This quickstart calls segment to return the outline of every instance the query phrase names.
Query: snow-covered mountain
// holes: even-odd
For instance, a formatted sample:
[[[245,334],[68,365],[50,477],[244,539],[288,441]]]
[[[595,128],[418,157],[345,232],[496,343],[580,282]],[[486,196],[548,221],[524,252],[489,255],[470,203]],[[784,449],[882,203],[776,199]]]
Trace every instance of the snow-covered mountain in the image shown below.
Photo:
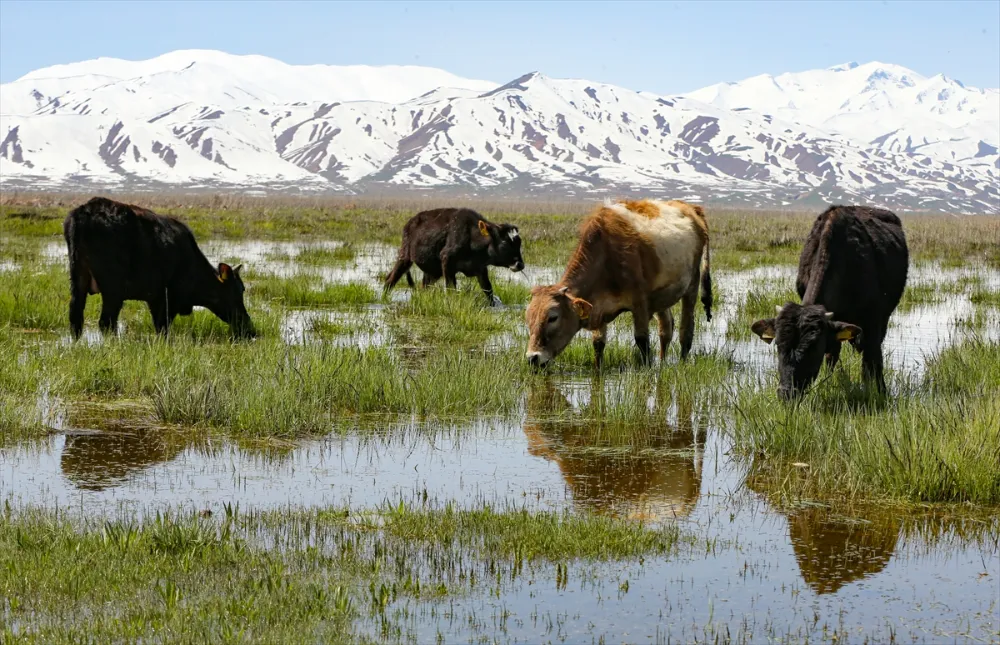
[[[559,80],[532,72],[501,86],[421,67],[366,67],[294,66],[260,56],[237,56],[211,51],[179,51],[141,62],[102,59],[43,69],[0,87],[0,175],[4,188],[103,185],[200,187],[359,191],[412,187],[458,187],[469,192],[639,192],[760,206],[840,200],[873,202],[901,208],[1000,213],[1000,173],[1000,91],[971,89],[941,76],[926,78],[898,66],[869,63],[716,85],[681,96],[665,97],[583,80]]]

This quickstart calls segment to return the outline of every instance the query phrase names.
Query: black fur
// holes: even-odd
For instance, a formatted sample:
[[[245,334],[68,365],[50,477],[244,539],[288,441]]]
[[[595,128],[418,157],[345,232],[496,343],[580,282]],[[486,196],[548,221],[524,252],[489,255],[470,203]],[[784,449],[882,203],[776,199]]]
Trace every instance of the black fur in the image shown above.
[[[908,270],[908,250],[901,222],[894,213],[882,209],[854,206],[832,206],[817,218],[801,253],[796,288],[803,305],[786,304],[776,318],[759,321],[753,325],[754,332],[765,337],[765,330],[770,330],[777,346],[779,359],[779,395],[788,398],[801,394],[818,375],[825,354],[830,368],[836,365],[843,340],[849,340],[862,355],[865,377],[874,380],[881,390],[885,390],[882,347],[890,316],[898,304],[904,291]]]
[[[389,292],[405,274],[409,286],[415,286],[409,270],[415,263],[424,273],[423,286],[430,286],[444,275],[447,287],[455,288],[457,272],[477,278],[489,302],[493,304],[493,294],[488,272],[488,266],[504,266],[519,272],[524,266],[521,250],[521,239],[517,228],[509,224],[498,225],[489,222],[473,210],[462,208],[444,208],[419,212],[404,225],[402,241],[397,262],[385,280],[384,290]],[[479,222],[485,223],[488,235],[483,235]]]
[[[96,197],[69,212],[64,222],[64,235],[68,247],[71,295],[69,317],[73,337],[78,338],[82,331],[84,310],[88,294],[102,293],[102,308],[99,325],[103,332],[116,332],[119,313],[124,300],[141,300],[148,304],[156,330],[164,335],[175,316],[191,314],[194,306],[206,307],[227,323],[238,336],[252,336],[255,332],[243,302],[244,286],[238,270],[223,264],[213,268],[199,248],[190,229],[177,219],[158,215],[144,208]]]

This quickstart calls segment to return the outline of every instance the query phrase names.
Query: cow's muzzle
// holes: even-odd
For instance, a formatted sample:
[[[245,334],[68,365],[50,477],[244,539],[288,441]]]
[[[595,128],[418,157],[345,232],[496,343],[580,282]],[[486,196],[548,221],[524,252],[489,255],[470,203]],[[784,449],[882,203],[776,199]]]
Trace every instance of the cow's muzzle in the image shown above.
[[[529,363],[534,369],[539,369],[544,368],[547,364],[549,359],[541,352],[528,352],[526,356]]]
[[[515,272],[519,272],[523,270],[525,265],[524,265],[523,261],[519,260],[508,267]]]

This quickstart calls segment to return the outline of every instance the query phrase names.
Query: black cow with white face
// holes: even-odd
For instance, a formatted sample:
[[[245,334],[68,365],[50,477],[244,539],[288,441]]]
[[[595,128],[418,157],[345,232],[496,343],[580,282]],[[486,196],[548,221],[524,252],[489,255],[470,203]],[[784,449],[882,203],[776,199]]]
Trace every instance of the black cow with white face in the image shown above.
[[[818,376],[825,356],[828,366],[833,368],[839,359],[841,344],[849,341],[862,355],[865,379],[874,380],[880,390],[885,391],[882,347],[890,316],[903,296],[908,272],[908,250],[901,222],[895,214],[883,209],[853,206],[832,206],[818,217],[808,237],[800,258],[796,288],[803,303],[788,303],[777,308],[776,317],[757,321],[750,327],[763,341],[777,345],[779,366],[779,397],[788,400],[801,395]]]
[[[525,268],[521,252],[522,241],[518,229],[511,224],[492,224],[474,210],[463,208],[444,208],[419,212],[404,225],[401,247],[397,262],[385,280],[384,290],[389,292],[405,274],[409,286],[413,287],[414,283],[409,271],[415,263],[423,272],[423,286],[429,286],[444,276],[447,287],[455,288],[457,273],[476,277],[490,304],[495,303],[488,271],[488,266],[502,266],[517,272]]]

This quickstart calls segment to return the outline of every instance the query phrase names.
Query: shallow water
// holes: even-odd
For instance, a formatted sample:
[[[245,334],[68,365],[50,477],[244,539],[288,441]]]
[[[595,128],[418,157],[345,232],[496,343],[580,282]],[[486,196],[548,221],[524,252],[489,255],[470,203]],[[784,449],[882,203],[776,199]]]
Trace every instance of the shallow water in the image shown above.
[[[529,393],[524,414],[512,420],[476,421],[449,426],[396,425],[363,439],[355,434],[284,444],[237,445],[226,440],[157,429],[104,431],[69,429],[40,442],[0,449],[0,498],[13,505],[44,505],[91,516],[174,508],[221,511],[227,502],[248,509],[348,505],[356,510],[392,503],[506,507],[579,510],[656,523],[677,522],[698,540],[675,557],[623,563],[570,563],[568,585],[558,585],[553,566],[535,565],[497,598],[474,595],[449,602],[449,617],[415,603],[405,621],[419,643],[435,638],[440,629],[450,642],[488,636],[532,642],[541,639],[637,641],[707,639],[718,633],[755,641],[765,637],[824,640],[824,626],[859,640],[865,635],[931,642],[969,637],[988,641],[997,637],[1000,517],[974,537],[964,537],[953,519],[934,526],[952,538],[931,542],[903,530],[904,518],[876,509],[838,509],[805,503],[791,508],[776,507],[765,491],[747,485],[745,468],[730,458],[723,434],[700,423],[700,411],[674,404],[661,427],[643,428],[634,441],[613,441],[585,423],[552,420],[593,396],[589,382],[540,382]],[[505,612],[511,613],[501,635],[496,628]]]
[[[701,545],[683,547],[679,556],[621,563],[570,563],[568,584],[558,584],[554,566],[536,565],[497,597],[478,594],[447,602],[447,611],[433,603],[413,604],[405,623],[419,643],[445,633],[448,641],[491,639],[640,642],[712,640],[830,640],[834,632],[847,641],[1000,642],[1000,515],[969,534],[958,520],[920,518],[946,539],[932,539],[907,529],[908,520],[890,511],[867,508],[831,508],[806,502],[778,507],[767,490],[753,488],[719,430],[703,424],[703,412],[673,404],[662,427],[639,429],[632,441],[614,441],[585,423],[552,421],[553,415],[586,405],[595,396],[590,379],[562,380],[555,377],[532,385],[522,414],[505,420],[477,420],[446,426],[404,424],[289,443],[243,444],[176,431],[69,427],[57,404],[43,396],[40,402],[48,425],[60,430],[45,440],[0,447],[0,499],[13,505],[39,505],[88,515],[181,508],[219,511],[229,502],[246,509],[349,505],[357,510],[398,502],[476,507],[483,503],[532,509],[587,511],[655,523],[679,523]],[[887,366],[919,378],[926,358],[971,333],[959,323],[974,312],[966,295],[946,295],[941,302],[894,313],[886,344]],[[714,279],[723,299],[711,324],[697,314],[695,351],[715,349],[731,353],[739,369],[766,374],[775,370],[774,349],[756,339],[731,340],[725,334],[746,292],[762,282],[792,284],[794,267],[771,267],[739,272],[716,271]],[[283,275],[314,270],[330,281],[379,283],[396,250],[372,244],[343,266],[302,268],[292,260],[302,244],[249,242],[205,245],[210,258],[238,257],[258,269]],[[368,347],[394,343],[381,304],[357,313],[329,310],[290,310],[281,328],[285,343],[324,342]],[[967,276],[969,271],[920,266],[911,271],[911,282],[946,283]],[[491,351],[519,351],[523,338],[506,332],[489,341]],[[315,318],[353,329],[323,340],[311,329]],[[501,276],[531,284],[559,277],[553,269]],[[627,317],[611,327],[612,342],[633,343]],[[1000,338],[998,311],[991,311],[979,336]],[[987,287],[1000,288],[1000,271],[979,271]],[[54,245],[45,256],[58,261],[65,248]],[[409,297],[404,286],[395,298]]]

